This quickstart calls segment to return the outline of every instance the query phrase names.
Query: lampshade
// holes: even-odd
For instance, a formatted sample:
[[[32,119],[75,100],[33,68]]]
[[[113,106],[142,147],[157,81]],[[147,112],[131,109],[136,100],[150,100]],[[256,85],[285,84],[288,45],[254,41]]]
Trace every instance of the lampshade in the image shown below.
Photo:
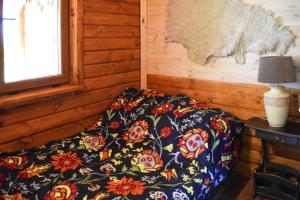
[[[284,83],[289,83],[296,82],[296,68],[293,62],[292,57],[288,56],[271,56],[267,57],[261,57],[259,61],[258,81],[260,82],[267,83],[275,84]]]

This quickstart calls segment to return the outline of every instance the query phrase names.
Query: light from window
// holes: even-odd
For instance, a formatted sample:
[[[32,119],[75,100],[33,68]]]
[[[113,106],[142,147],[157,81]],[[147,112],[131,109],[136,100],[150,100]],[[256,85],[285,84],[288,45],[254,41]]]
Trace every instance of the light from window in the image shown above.
[[[3,34],[4,56],[4,82],[7,83],[33,79],[60,75],[61,71],[60,32],[60,13],[58,7],[59,5],[58,0],[3,0]]]

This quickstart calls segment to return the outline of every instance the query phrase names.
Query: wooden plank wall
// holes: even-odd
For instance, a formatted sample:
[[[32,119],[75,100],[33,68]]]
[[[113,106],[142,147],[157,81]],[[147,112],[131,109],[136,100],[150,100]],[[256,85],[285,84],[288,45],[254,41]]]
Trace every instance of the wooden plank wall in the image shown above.
[[[188,59],[186,50],[182,45],[175,43],[165,43],[165,38],[167,31],[165,28],[165,24],[167,16],[166,9],[169,0],[156,0],[154,1],[148,0],[144,3],[147,7],[147,11],[143,13],[141,17],[144,18],[147,24],[142,24],[142,29],[144,26],[147,30],[147,35],[141,35],[147,42],[147,49],[143,49],[141,53],[147,53],[147,62],[148,74],[153,74],[166,75],[176,77],[182,77],[200,79],[225,81],[232,82],[253,83],[257,83],[257,77],[258,55],[249,52],[246,57],[247,61],[245,65],[236,64],[234,58],[211,58],[209,63],[203,66],[194,63]],[[300,69],[300,65],[300,0],[286,0],[282,1],[278,0],[244,0],[244,2],[255,5],[260,5],[267,10],[274,12],[274,14],[282,19],[284,25],[290,26],[294,34],[298,36],[295,43],[296,45],[290,49],[287,55],[293,56],[294,61]],[[293,85],[295,87],[300,88],[300,83]]]
[[[227,83],[218,81],[200,80],[184,78],[156,75],[148,75],[148,88],[153,88],[166,93],[174,95],[179,94],[185,94],[202,102],[206,102],[211,107],[220,108],[233,114],[244,120],[248,119],[253,116],[265,117],[262,95],[269,88],[252,84],[245,84]],[[243,137],[244,144],[240,160],[236,169],[237,170],[246,175],[250,176],[253,169],[258,166],[260,159],[260,150],[261,144],[260,140],[256,138],[253,130],[249,130]],[[300,169],[300,153],[299,149],[294,148],[283,145],[271,145],[268,146],[268,158],[273,162],[285,163],[295,168]],[[297,93],[292,92],[291,99],[290,117],[299,118],[299,114],[297,111]]]
[[[169,0],[146,0],[142,1],[147,10],[141,14],[141,18],[145,19],[141,25],[142,29],[146,29],[146,35],[142,34],[142,43],[144,43],[142,50],[142,57],[145,57],[142,63],[142,67],[147,66],[148,84],[148,88],[155,88],[170,94],[184,93],[194,98],[205,102],[214,107],[219,107],[236,115],[242,119],[247,119],[253,116],[259,116],[264,117],[263,101],[262,97],[267,87],[257,83],[258,56],[252,53],[247,53],[247,63],[244,65],[239,65],[235,63],[234,58],[212,58],[209,63],[203,66],[195,64],[188,59],[186,49],[179,44],[171,43],[165,43],[165,36],[167,32],[165,28],[165,21],[167,16],[166,7]],[[277,16],[281,17],[284,24],[290,26],[294,33],[299,36],[300,34],[300,0],[288,0],[284,1],[274,0],[243,0],[246,2],[252,4],[260,5],[267,10],[271,10]],[[260,141],[255,136],[255,132],[251,131],[244,136],[244,146],[241,159],[236,169],[247,175],[251,175],[251,170],[258,165],[260,158]],[[284,163],[300,169],[300,153],[297,149],[281,145],[271,145],[268,150],[271,161]],[[296,65],[300,66],[300,39],[298,36],[295,46],[289,50],[288,55],[292,55]],[[290,116],[299,117],[297,99],[297,95],[300,91],[292,90],[292,95],[291,99],[292,103]],[[291,86],[299,89],[299,82]]]
[[[139,0],[84,0],[83,7],[82,36],[81,40],[83,48],[83,56],[80,61],[83,63],[83,72],[85,89],[78,94],[65,96],[42,102],[6,110],[1,111],[0,116],[0,151],[12,151],[24,148],[29,148],[35,146],[39,146],[50,140],[67,137],[75,134],[85,127],[96,121],[101,113],[109,106],[115,96],[119,95],[127,86],[135,87],[139,88],[140,84],[140,4]]]

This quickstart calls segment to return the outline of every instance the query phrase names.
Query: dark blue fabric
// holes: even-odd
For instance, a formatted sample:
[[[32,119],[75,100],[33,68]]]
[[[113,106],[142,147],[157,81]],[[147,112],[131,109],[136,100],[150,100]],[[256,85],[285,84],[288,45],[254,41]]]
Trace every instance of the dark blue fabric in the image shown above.
[[[226,178],[236,158],[239,142],[238,138],[243,131],[243,123],[235,117],[219,109],[213,109],[184,95],[169,96],[154,90],[139,90],[132,88],[128,88],[115,101],[98,122],[74,137],[63,140],[51,142],[39,148],[12,153],[0,153],[0,198],[23,199],[128,199],[206,199],[214,188]]]

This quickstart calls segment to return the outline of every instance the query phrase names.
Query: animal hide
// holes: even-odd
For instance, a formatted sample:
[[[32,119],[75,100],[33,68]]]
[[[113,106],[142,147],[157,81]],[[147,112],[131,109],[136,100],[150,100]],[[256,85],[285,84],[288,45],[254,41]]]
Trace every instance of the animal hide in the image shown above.
[[[294,43],[295,37],[288,27],[284,27],[280,24],[279,19],[275,17],[272,13],[267,11],[260,7],[248,5],[240,0],[169,0],[167,26],[168,34],[166,40],[168,42],[176,42],[180,43],[187,48],[189,57],[193,61],[200,64],[205,64],[210,56],[221,57],[232,55],[235,56],[236,62],[241,64],[245,63],[245,54],[248,52],[257,52],[259,55],[272,52],[277,55],[284,55],[290,46]]]

